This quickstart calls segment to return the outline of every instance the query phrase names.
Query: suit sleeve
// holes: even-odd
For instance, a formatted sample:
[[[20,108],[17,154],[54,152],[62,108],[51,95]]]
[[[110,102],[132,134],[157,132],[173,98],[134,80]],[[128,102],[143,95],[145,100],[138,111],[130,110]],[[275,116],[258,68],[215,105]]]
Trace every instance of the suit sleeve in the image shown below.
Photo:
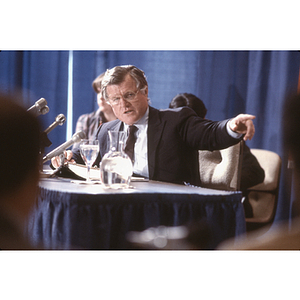
[[[238,138],[229,135],[226,124],[229,120],[218,121],[214,121],[203,119],[195,114],[189,109],[182,109],[179,113],[178,130],[183,140],[191,147],[198,150],[210,150],[210,151],[223,149],[233,145],[239,142],[242,138],[242,136]]]

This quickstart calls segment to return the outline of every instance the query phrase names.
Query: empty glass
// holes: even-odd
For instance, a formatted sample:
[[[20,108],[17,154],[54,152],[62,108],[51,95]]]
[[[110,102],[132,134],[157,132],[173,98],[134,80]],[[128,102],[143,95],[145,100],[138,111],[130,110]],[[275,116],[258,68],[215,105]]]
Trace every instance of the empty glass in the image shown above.
[[[91,181],[90,176],[90,171],[91,167],[95,161],[99,152],[99,145],[98,140],[94,140],[83,139],[80,143],[80,152],[83,159],[87,167],[87,174],[86,181],[89,182]]]

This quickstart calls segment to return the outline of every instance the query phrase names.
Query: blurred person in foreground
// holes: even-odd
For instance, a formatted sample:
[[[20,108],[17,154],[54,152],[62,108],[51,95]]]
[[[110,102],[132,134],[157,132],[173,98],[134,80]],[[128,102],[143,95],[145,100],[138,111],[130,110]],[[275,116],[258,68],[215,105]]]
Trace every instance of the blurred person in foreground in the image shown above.
[[[219,150],[238,143],[242,139],[251,139],[255,131],[253,120],[255,116],[243,114],[231,119],[218,122],[215,122],[198,117],[194,111],[189,108],[159,110],[149,106],[148,85],[144,72],[133,65],[127,66],[117,66],[107,71],[102,81],[102,96],[111,106],[118,119],[101,125],[97,134],[100,150],[94,165],[99,165],[102,158],[109,150],[108,130],[122,130],[127,131],[130,126],[136,126],[133,165],[133,174],[154,180],[181,184],[188,183],[200,186],[200,181],[198,155],[198,150]],[[79,153],[79,149],[75,149],[67,158],[69,160],[73,157],[77,163],[84,163]],[[53,158],[52,163],[55,167],[59,167],[59,158]]]
[[[34,116],[7,96],[0,94],[0,139],[1,143],[0,152],[0,232],[0,249],[5,250],[12,250],[33,249],[24,234],[28,215],[36,199],[39,177],[39,163],[40,141],[40,125],[36,117]],[[22,152],[20,156],[20,148]]]
[[[260,183],[264,181],[265,176],[265,172],[261,167],[255,156],[251,153],[250,148],[243,141],[243,152],[242,165],[241,178],[240,189],[244,195],[242,196],[247,196],[247,189]],[[205,105],[201,99],[192,94],[188,93],[183,93],[175,96],[169,104],[169,108],[176,108],[186,106],[192,108],[197,114],[201,118],[205,119],[207,113],[207,109]],[[253,217],[253,213],[252,208],[247,198],[246,197],[243,203],[245,210],[245,214],[247,218]]]
[[[101,94],[101,82],[103,78],[105,73],[103,73],[93,80],[92,86],[97,95],[97,103],[99,108],[95,111],[90,113],[81,115],[78,119],[76,124],[75,133],[81,131],[85,133],[87,139],[95,139],[97,131],[99,126],[103,123],[117,119],[111,107],[103,98]],[[73,149],[79,146],[79,143],[75,143],[73,146]]]
[[[285,150],[289,155],[294,164],[293,174],[294,176],[294,189],[295,199],[296,216],[291,220],[291,224],[287,221],[278,222],[273,224],[270,230],[265,233],[265,229],[263,228],[245,236],[237,241],[229,240],[219,245],[219,249],[224,250],[300,250],[300,138],[299,134],[300,120],[300,94],[286,99],[283,109],[283,116],[282,120],[283,128],[283,143]]]

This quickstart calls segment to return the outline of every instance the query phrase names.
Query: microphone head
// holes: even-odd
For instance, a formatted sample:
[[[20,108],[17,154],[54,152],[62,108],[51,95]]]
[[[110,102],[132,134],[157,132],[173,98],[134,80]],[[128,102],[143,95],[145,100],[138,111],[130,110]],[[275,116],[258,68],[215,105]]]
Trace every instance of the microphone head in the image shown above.
[[[45,106],[40,109],[40,113],[43,115],[49,112],[49,108],[47,105]]]
[[[43,115],[49,112],[49,106],[48,108],[46,99],[42,98],[41,98],[37,101],[36,101],[35,105],[36,105],[39,111],[39,113]]]
[[[34,105],[30,107],[27,111],[28,111],[38,116],[42,114],[44,115],[45,114],[49,112],[49,107],[47,106],[47,102],[44,98],[40,98],[40,99],[36,101]]]
[[[55,120],[61,127],[63,125],[66,120],[66,118],[63,114],[59,114],[56,118]]]
[[[80,131],[76,133],[72,136],[72,140],[76,143],[80,141],[82,140],[80,139],[85,139],[86,137],[85,133],[82,131]]]
[[[35,104],[42,108],[43,107],[47,105],[47,103],[46,99],[42,98],[38,99],[40,100],[37,100]]]

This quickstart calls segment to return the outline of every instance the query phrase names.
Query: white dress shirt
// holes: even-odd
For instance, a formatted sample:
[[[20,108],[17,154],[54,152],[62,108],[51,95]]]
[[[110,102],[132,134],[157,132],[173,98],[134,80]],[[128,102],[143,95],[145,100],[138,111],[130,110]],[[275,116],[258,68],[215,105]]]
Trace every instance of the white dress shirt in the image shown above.
[[[136,133],[137,139],[135,143],[134,152],[134,158],[133,173],[140,175],[146,178],[149,178],[148,160],[147,145],[147,134],[148,124],[149,110],[149,106],[144,116],[136,123],[134,124],[138,129]],[[124,123],[124,131],[128,133],[128,125]]]

